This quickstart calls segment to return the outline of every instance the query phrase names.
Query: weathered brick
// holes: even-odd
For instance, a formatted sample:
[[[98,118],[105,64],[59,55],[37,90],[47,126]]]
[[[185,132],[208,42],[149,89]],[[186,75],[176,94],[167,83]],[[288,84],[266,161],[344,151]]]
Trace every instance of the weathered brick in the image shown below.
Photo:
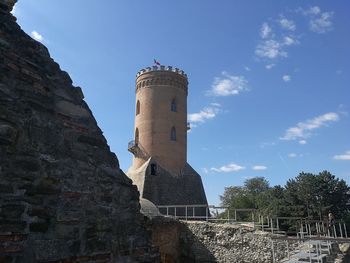
[[[20,252],[24,250],[24,249],[23,245],[16,245],[14,246],[4,247],[0,247],[0,253],[11,253]]]
[[[6,48],[0,44],[0,110],[0,144],[5,150],[0,152],[0,192],[1,198],[0,217],[0,261],[13,263],[40,262],[75,263],[108,262],[119,257],[120,250],[136,251],[135,247],[148,246],[149,238],[140,221],[137,189],[120,169],[116,155],[111,153],[105,139],[83,97],[81,89],[72,86],[72,82],[68,74],[60,70],[59,65],[50,58],[47,49],[41,44],[25,34],[15,22],[13,16],[0,8],[0,37],[8,43]],[[124,262],[132,262],[133,255],[126,255]],[[11,257],[1,257],[5,253]]]
[[[27,239],[28,235],[24,235],[16,234],[14,235],[0,235],[0,242],[2,242],[7,241],[5,242],[11,241],[15,242],[19,241],[23,241]]]

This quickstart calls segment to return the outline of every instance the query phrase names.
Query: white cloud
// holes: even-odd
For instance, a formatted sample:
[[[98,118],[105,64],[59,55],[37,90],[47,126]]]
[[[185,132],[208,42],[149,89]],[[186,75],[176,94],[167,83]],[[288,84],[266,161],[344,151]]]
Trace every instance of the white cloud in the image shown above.
[[[300,139],[299,144],[303,145],[307,144],[307,141],[305,140],[301,140]]]
[[[279,30],[273,33],[271,27],[265,21],[262,25],[260,31],[261,41],[256,47],[255,52],[255,56],[266,59],[271,60],[279,58],[285,58],[288,56],[287,49],[288,46],[290,46],[300,43],[295,36],[285,35],[285,31]],[[290,31],[294,31],[296,28],[294,21],[287,19],[282,16],[279,20],[275,20],[275,24],[276,23],[283,29]],[[266,68],[268,69],[272,68],[267,66]],[[274,65],[273,63],[269,65]]]
[[[329,123],[334,122],[339,120],[339,115],[336,113],[332,112],[321,115],[311,119],[304,122],[300,122],[295,126],[288,129],[286,131],[284,136],[279,139],[284,140],[297,140],[303,141],[303,140],[311,135],[311,131],[319,128],[323,126],[327,126]]]
[[[260,165],[256,165],[252,167],[253,170],[258,171],[266,170],[268,168],[266,166]]]
[[[348,151],[343,154],[339,155],[335,155],[333,158],[333,159],[338,160],[350,160],[350,151]]]
[[[289,82],[291,80],[291,76],[289,75],[283,75],[282,78],[284,82]]]
[[[198,122],[201,123],[205,122],[207,120],[211,119],[215,117],[219,111],[220,110],[216,107],[206,107],[199,112],[197,113],[188,114],[188,121],[192,123]],[[191,123],[191,127],[193,127],[192,125]]]
[[[289,153],[288,156],[289,157],[291,158],[302,157],[305,155],[303,154]]]
[[[256,49],[255,52],[256,55],[262,58],[274,59],[280,57],[287,57],[288,54],[287,53],[283,48],[283,44],[277,41],[272,39],[268,39],[259,44]]]
[[[280,26],[284,29],[288,30],[293,31],[296,29],[296,26],[293,20],[289,20],[285,18],[281,18],[278,22],[279,22]]]
[[[42,42],[44,40],[42,35],[36,31],[35,30],[31,32],[31,37],[40,42]]]
[[[259,144],[260,148],[264,148],[269,147],[276,145],[276,143],[274,142],[262,142],[261,144],[260,142],[260,146]]]
[[[247,66],[246,66],[243,68],[247,71],[251,71],[251,69]]]
[[[212,106],[217,108],[221,107],[221,104],[213,102],[214,103],[209,104]]]
[[[318,33],[325,33],[332,30],[332,28],[333,22],[331,21],[333,17],[333,12],[324,12],[319,16],[310,20],[309,27],[311,31]]]
[[[230,164],[225,165],[219,168],[214,168],[214,167],[210,169],[212,171],[221,173],[222,172],[226,173],[231,172],[236,172],[242,170],[246,169],[245,168],[245,167],[238,165],[234,163],[230,163]]]
[[[284,39],[284,45],[289,46],[294,45],[299,43],[298,40],[297,40],[294,38],[290,36],[285,36]]]
[[[202,168],[203,172],[206,174],[210,173],[208,172],[210,171],[206,168]]]
[[[318,6],[314,6],[307,10],[306,11],[305,13],[307,14],[316,15],[320,13],[321,11],[321,10]]]
[[[276,65],[274,64],[269,64],[265,66],[266,69],[270,69],[274,67]]]
[[[325,33],[332,30],[333,28],[333,24],[332,20],[333,18],[334,12],[321,12],[321,11],[320,7],[316,6],[312,7],[307,10],[304,10],[303,13],[305,16],[309,17],[309,29],[314,32],[319,33]]]
[[[231,75],[228,73],[224,71],[221,77],[216,77],[213,84],[212,83],[212,88],[209,92],[208,90],[208,95],[217,96],[226,96],[237,95],[242,92],[248,90],[248,82],[245,78],[244,76],[237,76]]]
[[[264,39],[268,38],[270,35],[272,31],[271,27],[269,27],[268,23],[264,22],[261,27],[260,32],[260,36]]]
[[[283,75],[283,77],[282,78],[284,82],[289,82],[291,79],[290,75]]]

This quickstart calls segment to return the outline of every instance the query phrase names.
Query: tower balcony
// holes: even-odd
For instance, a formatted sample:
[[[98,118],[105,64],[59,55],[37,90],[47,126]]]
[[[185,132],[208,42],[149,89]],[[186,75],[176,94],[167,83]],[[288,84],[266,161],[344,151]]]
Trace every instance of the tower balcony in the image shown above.
[[[190,122],[187,122],[187,130],[190,130],[191,128]]]
[[[138,149],[138,145],[136,141],[134,140],[133,140],[129,142],[128,145],[128,151],[134,154],[134,155],[136,154]]]

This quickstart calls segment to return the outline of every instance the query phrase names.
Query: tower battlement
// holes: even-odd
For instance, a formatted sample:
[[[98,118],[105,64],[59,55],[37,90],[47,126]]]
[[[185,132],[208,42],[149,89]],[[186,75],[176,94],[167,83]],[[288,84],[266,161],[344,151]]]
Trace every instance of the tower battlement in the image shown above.
[[[157,66],[147,67],[142,69],[136,74],[136,78],[137,78],[143,74],[148,72],[159,71],[164,71],[173,72],[178,74],[181,75],[187,79],[187,74],[182,70],[178,68],[175,68],[171,66],[159,65],[161,66]]]

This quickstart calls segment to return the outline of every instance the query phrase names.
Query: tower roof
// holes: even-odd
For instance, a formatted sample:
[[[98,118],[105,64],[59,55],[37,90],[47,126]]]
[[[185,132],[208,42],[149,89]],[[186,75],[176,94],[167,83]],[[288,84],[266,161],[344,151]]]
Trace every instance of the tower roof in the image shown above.
[[[186,78],[187,80],[187,74],[182,70],[178,68],[175,68],[171,66],[160,65],[160,66],[155,65],[151,67],[147,67],[142,69],[136,74],[136,78],[137,78],[143,74],[149,72],[160,71],[164,71],[173,72],[178,74]]]

